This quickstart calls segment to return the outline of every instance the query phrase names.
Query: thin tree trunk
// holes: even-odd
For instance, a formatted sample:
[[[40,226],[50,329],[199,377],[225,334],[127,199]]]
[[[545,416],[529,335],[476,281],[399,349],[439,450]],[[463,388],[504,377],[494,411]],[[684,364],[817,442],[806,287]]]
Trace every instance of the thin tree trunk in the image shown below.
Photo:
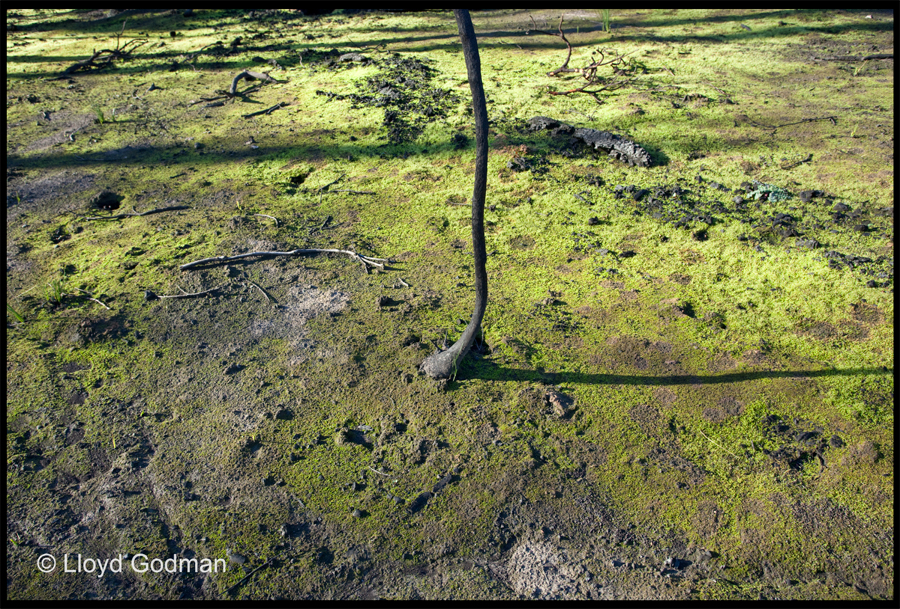
[[[472,201],[472,236],[474,256],[476,297],[474,311],[468,325],[459,340],[448,349],[428,357],[421,365],[420,369],[433,378],[449,378],[456,370],[459,364],[468,352],[482,322],[488,299],[486,264],[486,251],[484,233],[484,208],[487,182],[488,120],[477,43],[469,11],[453,9],[458,26],[472,95],[475,121],[476,149],[475,177]]]

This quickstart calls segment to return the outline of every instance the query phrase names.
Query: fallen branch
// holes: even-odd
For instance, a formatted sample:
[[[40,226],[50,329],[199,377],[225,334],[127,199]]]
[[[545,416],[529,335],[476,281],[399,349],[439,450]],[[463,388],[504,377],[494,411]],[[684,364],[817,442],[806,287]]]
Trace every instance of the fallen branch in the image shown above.
[[[726,452],[726,453],[730,454],[736,458],[739,458],[733,452],[729,451],[720,444],[716,442],[707,436],[702,430],[698,428],[698,431],[708,440]]]
[[[572,52],[572,48],[571,44],[565,36],[562,30],[563,17],[561,14],[558,26],[558,33],[554,33],[536,29],[535,27],[534,31],[546,35],[558,37],[562,39],[566,43],[568,51],[566,59],[560,67],[552,71],[547,73],[547,76],[555,76],[561,72],[575,72],[575,70],[568,68],[568,63],[571,57]],[[532,16],[531,20],[533,25],[536,25]]]
[[[99,304],[108,310],[111,310],[110,307],[101,301],[93,297],[91,293],[84,290],[80,288],[76,288],[80,291],[87,295],[89,300],[93,301]]]
[[[358,195],[362,195],[364,194],[369,195],[373,195],[377,193],[370,191],[360,191],[345,189],[336,189],[328,192],[345,192],[349,194]]]
[[[589,205],[593,205],[593,203],[581,196],[581,193],[575,193],[574,196],[579,199],[588,204]],[[586,191],[581,191],[584,192],[588,192]]]
[[[269,218],[274,220],[275,221],[275,225],[277,228],[279,224],[278,219],[274,217],[269,215],[263,214],[254,214],[254,216],[257,216]]]
[[[557,33],[534,29],[535,32],[560,38],[567,44],[567,57],[561,66],[547,73],[547,76],[554,77],[562,73],[580,74],[587,82],[584,86],[564,91],[547,90],[552,95],[568,95],[574,93],[585,93],[591,95],[598,103],[602,103],[596,94],[605,90],[613,90],[624,86],[630,82],[614,79],[605,82],[597,76],[597,70],[602,67],[608,65],[612,67],[615,75],[620,75],[626,72],[619,67],[624,63],[626,55],[616,54],[611,58],[607,58],[604,50],[597,50],[601,57],[595,60],[592,53],[592,62],[584,68],[568,68],[572,53],[572,45],[565,36],[562,29],[563,16],[560,16]],[[602,85],[599,89],[587,90],[588,87]],[[532,17],[532,25],[534,21]]]
[[[127,59],[136,49],[150,41],[145,39],[138,39],[130,40],[120,47],[120,37],[124,32],[127,19],[123,23],[122,31],[116,35],[116,49],[109,49],[93,50],[92,55],[89,59],[77,62],[66,69],[63,74],[73,74],[81,70],[100,69],[108,67],[115,59]],[[95,62],[102,61],[103,63],[99,65]]]
[[[185,210],[191,208],[187,206],[172,206],[168,207],[155,209],[139,213],[133,208],[133,213],[126,213],[113,216],[88,217],[84,217],[84,220],[107,220],[120,219],[128,217],[138,217],[168,211]]]
[[[387,262],[387,259],[376,258],[363,255],[347,250],[331,249],[296,249],[288,252],[260,251],[230,256],[222,256],[206,258],[180,266],[181,270],[186,270],[202,264],[228,262],[234,260],[257,256],[289,256],[324,253],[336,253],[345,254],[362,264],[364,269],[368,272],[368,266],[372,266],[384,269],[384,265],[378,262]]]
[[[271,298],[263,288],[262,288],[256,283],[251,280],[247,280],[260,291],[269,302],[274,303],[275,303],[274,299]]]
[[[805,158],[792,163],[781,165],[781,169],[785,170],[792,169],[804,163],[810,162],[814,156],[811,154],[807,154],[809,155]]]
[[[826,116],[824,117],[810,118],[802,119],[799,121],[773,126],[758,123],[748,117],[748,121],[755,126],[766,129],[772,129],[773,131],[786,126],[791,126],[809,122],[824,120],[828,120],[832,122],[832,124],[836,124],[836,116]]]
[[[156,295],[157,298],[174,298],[172,299],[183,298],[197,297],[210,294],[220,289],[225,286],[218,286],[211,289],[202,292],[194,293],[187,293],[182,289],[183,294],[177,295]]]
[[[248,581],[252,575],[264,568],[268,566],[274,561],[274,557],[268,560],[264,563],[255,569],[250,572],[243,578],[233,586],[226,590],[226,594],[229,594],[236,589]]]
[[[866,61],[878,59],[893,59],[893,54],[875,54],[861,57],[859,56],[842,56],[822,57],[816,58],[818,59],[828,61]]]
[[[202,98],[189,102],[188,105],[191,106],[201,103],[206,102],[214,102],[221,99],[226,99],[229,97],[226,95],[222,95],[211,98]],[[203,107],[215,107],[210,104]],[[225,105],[221,103],[217,105]]]
[[[238,93],[236,91],[238,82],[243,79],[250,81],[257,80],[268,82],[278,82],[277,80],[264,73],[249,71],[243,71],[235,76],[229,90],[229,95],[233,97]]]
[[[279,102],[279,103],[267,109],[255,112],[248,114],[242,115],[243,118],[249,118],[263,114],[269,115],[274,111],[283,107],[288,104],[284,102]]]

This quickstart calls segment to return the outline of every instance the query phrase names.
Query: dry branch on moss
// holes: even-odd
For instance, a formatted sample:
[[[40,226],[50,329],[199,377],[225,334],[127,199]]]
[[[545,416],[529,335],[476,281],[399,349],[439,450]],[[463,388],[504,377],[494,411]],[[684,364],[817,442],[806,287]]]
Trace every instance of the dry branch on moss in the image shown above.
[[[170,298],[174,299],[185,298],[198,297],[202,296],[209,295],[220,290],[223,286],[218,286],[201,292],[193,293],[188,293],[179,287],[182,290],[183,294],[177,295],[153,295],[157,298]]]
[[[173,211],[191,209],[187,206],[169,206],[171,207],[159,208],[138,213],[133,207],[133,213],[126,213],[113,216],[99,216],[85,217],[84,220],[109,220],[120,219],[130,217],[138,217],[169,211]]]
[[[324,253],[337,253],[344,254],[361,263],[367,273],[370,266],[384,269],[384,262],[388,262],[388,259],[375,258],[356,253],[348,250],[332,249],[296,249],[294,250],[285,252],[267,251],[261,251],[253,252],[231,256],[222,256],[206,258],[180,266],[181,270],[188,270],[194,267],[207,264],[212,264],[231,261],[250,257],[261,256],[265,257],[274,256],[291,256]]]
[[[592,96],[598,103],[602,103],[600,99],[596,94],[602,91],[607,91],[620,88],[631,83],[631,79],[621,78],[604,79],[596,74],[598,69],[604,66],[610,66],[615,76],[623,76],[628,73],[625,60],[626,55],[616,53],[611,57],[607,57],[607,51],[597,50],[601,58],[595,59],[593,55],[591,63],[583,68],[572,68],[568,66],[572,53],[572,46],[562,30],[563,17],[561,15],[557,33],[532,28],[536,33],[557,37],[564,41],[567,47],[567,57],[561,66],[547,73],[547,76],[555,77],[561,74],[577,74],[582,76],[587,82],[582,86],[564,91],[547,90],[552,95],[568,95],[574,93],[584,93]],[[589,91],[588,87],[598,87]],[[535,25],[533,18],[531,24]]]
[[[111,310],[110,307],[98,299],[93,297],[93,294],[87,291],[80,288],[76,288],[81,292],[87,295],[88,300],[90,300],[99,304],[108,310]]]
[[[80,71],[99,70],[110,66],[114,60],[129,58],[134,51],[139,47],[149,42],[147,39],[136,39],[128,41],[124,45],[120,45],[120,38],[124,31],[127,18],[123,23],[122,31],[116,35],[116,49],[110,49],[92,50],[92,56],[88,59],[83,61],[77,62],[66,69],[63,74],[73,74]]]
[[[235,76],[228,93],[231,97],[237,95],[237,85],[240,80],[245,79],[249,81],[258,80],[266,82],[279,82],[267,74],[253,71],[243,71]]]
[[[251,81],[257,80],[276,83],[281,82],[264,73],[249,71],[242,71],[236,75],[232,81],[230,88],[226,91],[218,90],[219,95],[209,98],[202,98],[189,102],[190,106],[205,102],[215,102],[222,99],[233,99],[238,96],[237,90],[237,86],[241,79],[245,79]],[[282,102],[272,107],[262,111],[244,116],[244,118],[250,117],[258,114],[271,112],[286,104]],[[253,87],[239,94],[245,95],[259,90],[259,87]],[[221,103],[211,104],[203,107],[215,107],[225,105]]]
[[[255,112],[243,115],[241,116],[245,119],[264,114],[268,115],[276,110],[289,105],[285,102],[279,102],[279,103],[269,108]]]
[[[277,219],[273,216],[268,215],[264,214],[254,214],[254,216],[269,218],[275,221],[275,226],[278,227],[279,223]]]

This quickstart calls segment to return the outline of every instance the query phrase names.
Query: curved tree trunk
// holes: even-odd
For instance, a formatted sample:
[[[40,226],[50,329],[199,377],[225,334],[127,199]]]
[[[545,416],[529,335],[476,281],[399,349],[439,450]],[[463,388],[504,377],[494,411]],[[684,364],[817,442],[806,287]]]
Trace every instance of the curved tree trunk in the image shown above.
[[[468,10],[454,9],[462,44],[472,96],[476,130],[476,153],[475,176],[472,204],[472,236],[474,253],[476,298],[474,311],[468,325],[459,340],[448,349],[428,357],[421,365],[420,369],[433,378],[447,378],[454,374],[458,365],[468,352],[481,324],[487,303],[486,249],[484,235],[484,209],[487,180],[488,124],[485,96],[481,77],[480,60],[473,26]]]

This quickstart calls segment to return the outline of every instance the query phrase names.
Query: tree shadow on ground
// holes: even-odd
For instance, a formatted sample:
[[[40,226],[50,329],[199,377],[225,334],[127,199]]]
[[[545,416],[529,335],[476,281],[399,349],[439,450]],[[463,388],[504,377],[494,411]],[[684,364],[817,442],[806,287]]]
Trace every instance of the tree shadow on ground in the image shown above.
[[[893,369],[882,367],[812,370],[763,370],[707,375],[669,375],[659,376],[569,372],[546,372],[539,369],[521,369],[505,367],[489,361],[483,360],[474,364],[470,361],[462,366],[456,382],[451,384],[451,390],[459,382],[477,379],[492,381],[529,381],[550,384],[568,383],[572,384],[617,385],[660,386],[677,385],[734,383],[766,379],[791,378],[810,378],[840,376],[860,376],[880,374],[886,375],[893,374]]]

